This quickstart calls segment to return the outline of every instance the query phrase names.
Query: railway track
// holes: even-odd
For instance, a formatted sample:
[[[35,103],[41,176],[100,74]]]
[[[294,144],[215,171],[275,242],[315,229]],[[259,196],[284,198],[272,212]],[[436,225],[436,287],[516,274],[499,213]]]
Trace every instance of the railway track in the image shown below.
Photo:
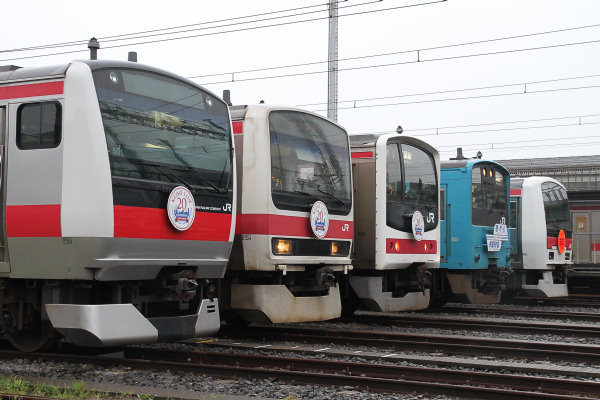
[[[525,305],[536,305],[557,306],[596,307],[600,306],[600,295],[594,294],[571,294],[567,297],[544,298],[528,297],[515,297],[510,300],[510,304]]]
[[[274,327],[257,327],[251,326],[240,330],[227,328],[222,328],[218,337],[261,340],[272,342],[292,341],[293,342],[319,344],[331,344],[342,346],[383,348],[407,352],[424,352],[448,355],[499,357],[530,360],[563,361],[594,364],[600,364],[600,346],[568,343],[545,342],[458,336],[411,334],[407,333],[336,329]]]
[[[466,330],[533,335],[537,334],[594,338],[600,338],[600,325],[565,324],[562,320],[559,325],[555,322],[539,322],[527,321],[480,319],[471,319],[448,317],[433,317],[426,314],[418,315],[387,315],[357,314],[350,318],[344,318],[339,321],[346,323],[360,323],[375,326],[391,326],[401,328],[432,328],[456,330]]]
[[[531,377],[501,373],[479,373],[471,371],[456,371],[438,368],[402,366],[303,358],[200,351],[178,351],[139,347],[126,349],[122,359],[80,355],[56,354],[25,354],[12,351],[0,351],[0,358],[29,358],[41,361],[63,361],[110,366],[117,365],[140,369],[192,372],[219,378],[249,378],[276,380],[283,383],[344,386],[362,390],[390,393],[410,393],[414,392],[486,399],[581,399],[600,398],[600,383],[562,379]]]
[[[596,322],[600,323],[600,313],[570,312],[562,311],[538,310],[529,310],[510,308],[484,308],[464,306],[460,307],[444,306],[446,307],[433,308],[421,312],[425,314],[432,313],[468,314],[479,314],[521,317],[525,317],[551,319],[557,319],[561,321],[577,321]]]

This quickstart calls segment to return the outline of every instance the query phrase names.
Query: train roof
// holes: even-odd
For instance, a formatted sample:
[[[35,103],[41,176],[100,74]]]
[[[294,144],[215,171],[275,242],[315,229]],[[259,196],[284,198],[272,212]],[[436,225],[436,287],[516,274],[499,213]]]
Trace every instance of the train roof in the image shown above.
[[[439,154],[437,150],[428,143],[418,138],[407,135],[395,133],[379,133],[377,134],[361,134],[349,135],[350,144],[353,149],[367,148],[375,146],[376,143],[379,138],[384,137],[388,139],[399,139],[406,143],[422,148],[436,155],[436,159],[438,158]]]
[[[59,65],[36,67],[29,67],[25,68],[12,65],[0,67],[0,83],[11,81],[19,81],[42,77],[55,76],[64,76],[70,64],[62,64],[64,65]]]
[[[442,169],[457,168],[461,168],[466,167],[470,165],[482,163],[488,163],[493,164],[505,171],[508,172],[505,167],[501,164],[495,161],[486,159],[472,158],[464,158],[466,159],[450,160],[445,160],[440,163]]]
[[[384,134],[361,134],[357,135],[349,135],[350,142],[352,147],[362,147],[373,146],[379,137]]]
[[[12,65],[4,66],[0,66],[0,84],[7,82],[29,80],[37,78],[56,77],[64,76],[71,63],[58,65],[34,67],[20,67]],[[135,62],[116,60],[76,60],[72,62],[79,62],[87,64],[91,70],[106,68],[133,68],[170,76],[194,86],[200,86],[200,85],[188,79],[167,71],[147,65]]]

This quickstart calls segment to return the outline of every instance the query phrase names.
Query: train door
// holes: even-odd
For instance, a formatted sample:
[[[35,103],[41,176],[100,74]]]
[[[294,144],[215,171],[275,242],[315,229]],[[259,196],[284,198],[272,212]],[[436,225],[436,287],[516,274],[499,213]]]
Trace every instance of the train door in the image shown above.
[[[510,234],[511,256],[511,266],[514,268],[518,268],[523,266],[522,234],[521,207],[521,197],[516,197],[510,201]]]
[[[6,149],[5,142],[7,126],[6,107],[4,106],[0,106],[0,272],[10,272],[10,266],[7,258],[6,235],[5,212],[6,208],[5,183],[5,175]]]
[[[451,250],[450,241],[451,236],[450,227],[450,204],[447,204],[446,198],[447,188],[447,184],[441,184],[440,187],[440,218],[439,216],[441,236],[442,240],[440,240],[440,262],[447,262],[450,255]]]
[[[591,216],[589,211],[583,211],[579,212],[577,211],[572,213],[573,233],[573,262],[577,264],[582,263],[592,263],[593,247],[592,235],[590,235],[590,224]]]

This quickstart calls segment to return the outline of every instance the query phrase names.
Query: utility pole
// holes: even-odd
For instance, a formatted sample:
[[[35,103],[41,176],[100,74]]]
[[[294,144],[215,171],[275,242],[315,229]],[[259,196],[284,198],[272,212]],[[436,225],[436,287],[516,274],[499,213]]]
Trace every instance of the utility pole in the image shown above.
[[[328,58],[328,104],[327,117],[337,123],[337,93],[338,85],[337,81],[338,69],[338,0],[329,0],[329,35]]]

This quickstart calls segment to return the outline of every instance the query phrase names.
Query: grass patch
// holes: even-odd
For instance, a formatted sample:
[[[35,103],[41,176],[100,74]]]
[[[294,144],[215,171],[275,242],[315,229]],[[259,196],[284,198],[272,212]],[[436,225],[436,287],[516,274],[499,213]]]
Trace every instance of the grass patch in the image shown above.
[[[145,394],[125,393],[121,393],[117,395],[87,388],[84,382],[79,381],[74,383],[68,387],[60,387],[49,384],[40,384],[36,385],[32,384],[27,381],[13,377],[2,377],[0,380],[0,393],[12,395],[16,398],[20,395],[28,395],[68,400],[89,399],[114,399],[147,400],[153,400],[154,396]]]

